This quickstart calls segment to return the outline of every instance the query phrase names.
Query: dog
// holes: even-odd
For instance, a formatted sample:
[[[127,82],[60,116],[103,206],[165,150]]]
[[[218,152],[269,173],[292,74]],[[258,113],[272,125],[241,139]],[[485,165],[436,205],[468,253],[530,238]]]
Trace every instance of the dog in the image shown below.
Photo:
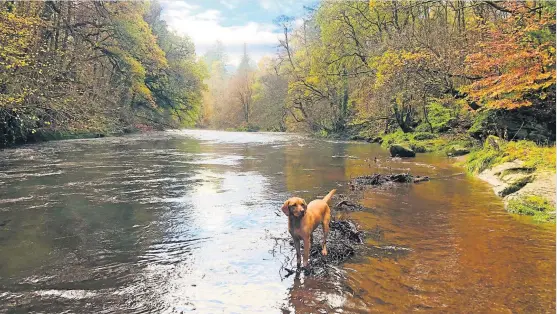
[[[293,239],[297,258],[297,267],[300,268],[301,253],[300,250],[300,240],[303,240],[304,244],[303,266],[305,269],[308,265],[309,255],[312,239],[312,233],[321,223],[323,230],[322,255],[327,256],[326,242],[329,231],[329,225],[331,217],[331,211],[328,202],[337,190],[333,189],[322,199],[318,199],[311,201],[308,205],[302,198],[294,197],[288,199],[281,208],[284,214],[288,216],[288,229]]]

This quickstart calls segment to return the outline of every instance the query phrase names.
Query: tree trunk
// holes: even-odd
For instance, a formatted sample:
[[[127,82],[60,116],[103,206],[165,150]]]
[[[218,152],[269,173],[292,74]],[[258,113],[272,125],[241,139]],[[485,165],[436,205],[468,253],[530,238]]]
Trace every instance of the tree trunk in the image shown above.
[[[393,107],[393,108],[395,119],[397,123],[404,133],[408,133],[412,131],[412,129],[409,124],[410,122],[411,124],[412,116],[412,112],[411,108],[406,108],[404,105],[401,112],[396,104]]]
[[[423,99],[423,110],[424,118],[430,129],[430,132],[433,133],[434,131],[431,123],[428,118],[428,113],[426,101],[425,96]]]

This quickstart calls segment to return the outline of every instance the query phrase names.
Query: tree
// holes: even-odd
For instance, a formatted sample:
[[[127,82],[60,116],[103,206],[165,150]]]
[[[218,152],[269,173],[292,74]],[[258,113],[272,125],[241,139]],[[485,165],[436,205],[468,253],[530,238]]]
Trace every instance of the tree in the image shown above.
[[[168,32],[156,12],[157,4],[141,2],[95,2],[50,1],[46,2],[0,2],[0,146],[32,139],[39,134],[51,132],[82,132],[89,133],[120,132],[141,126],[172,127],[195,120],[201,101],[202,81],[204,72],[197,61],[191,42]]]
[[[276,131],[286,131],[286,117],[288,114],[285,104],[288,92],[288,82],[285,76],[281,75],[277,61],[268,57],[264,57],[259,61],[258,66],[252,86],[253,94],[252,93],[253,107],[251,122],[254,125],[265,130]]]
[[[473,101],[489,108],[495,108],[512,109],[524,106],[530,106],[536,101],[544,101],[555,87],[555,12],[541,10],[543,6],[535,8],[528,3],[516,3],[510,2],[498,4],[500,9],[512,12],[511,16],[498,23],[490,22],[483,26],[482,31],[486,36],[476,44],[476,52],[468,57],[466,61],[468,75],[478,77],[470,84],[462,87],[462,91],[468,93],[468,97]]]
[[[252,88],[254,80],[253,70],[251,68],[249,55],[247,53],[247,47],[245,43],[244,45],[243,56],[238,68],[237,74],[233,80],[234,84],[235,93],[242,108],[244,120],[245,124],[249,127],[250,123],[250,118],[252,107],[252,96],[253,92]]]

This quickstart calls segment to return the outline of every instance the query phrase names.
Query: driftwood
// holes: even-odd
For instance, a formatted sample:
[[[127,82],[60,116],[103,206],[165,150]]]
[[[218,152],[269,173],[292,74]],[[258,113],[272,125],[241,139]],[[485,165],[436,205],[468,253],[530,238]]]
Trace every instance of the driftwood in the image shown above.
[[[321,243],[323,234],[320,227],[314,233],[314,239],[310,251],[310,262],[308,271],[313,275],[320,276],[328,275],[331,271],[336,271],[336,266],[340,265],[355,255],[355,253],[364,245],[364,233],[358,230],[354,223],[348,220],[333,220],[330,224],[330,230],[327,242],[328,255],[324,257],[321,253],[322,249]]]
[[[365,207],[359,204],[357,204],[345,199],[336,204],[333,208],[333,210],[348,211],[361,211],[365,209]]]

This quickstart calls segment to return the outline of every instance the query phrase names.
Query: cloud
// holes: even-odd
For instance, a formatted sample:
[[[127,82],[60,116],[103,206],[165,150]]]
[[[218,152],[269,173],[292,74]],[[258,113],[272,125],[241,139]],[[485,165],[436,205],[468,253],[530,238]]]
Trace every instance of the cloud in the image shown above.
[[[263,9],[268,10],[274,9],[276,6],[274,1],[272,0],[260,0],[259,3],[259,4]]]
[[[300,8],[294,4],[306,3],[310,4],[312,0],[306,0],[302,1],[298,0],[257,0],[260,7],[267,11],[280,12],[284,14],[292,14]]]
[[[231,63],[237,65],[241,58],[244,42],[248,47],[248,51],[253,51],[252,58],[256,63],[263,55],[273,54],[278,43],[279,34],[276,26],[269,23],[261,23],[250,21],[239,25],[223,26],[224,17],[221,11],[213,9],[205,9],[198,6],[182,2],[165,2],[162,17],[167,23],[170,29],[181,35],[186,35],[190,37],[194,43],[198,54],[203,54],[218,40],[222,42],[225,46]],[[231,2],[226,0],[223,0],[219,3],[227,2]]]
[[[226,7],[231,10],[237,7],[237,5],[236,1],[228,0],[221,0],[220,3],[222,5]]]

